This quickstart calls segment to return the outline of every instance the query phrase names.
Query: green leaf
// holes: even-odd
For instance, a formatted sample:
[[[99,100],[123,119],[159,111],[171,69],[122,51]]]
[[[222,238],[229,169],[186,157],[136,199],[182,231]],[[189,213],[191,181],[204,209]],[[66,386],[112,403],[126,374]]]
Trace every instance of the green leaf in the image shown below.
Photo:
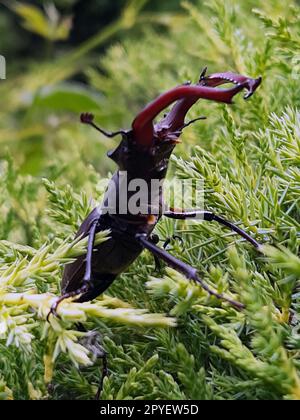
[[[103,104],[102,103],[101,96],[92,91],[90,91],[83,86],[69,83],[66,83],[50,88],[45,88],[36,96],[33,107],[41,108],[41,107],[53,110],[63,110],[78,113],[86,111],[86,110],[91,111],[99,110]]]
[[[64,40],[68,38],[72,25],[72,20],[70,16],[63,18],[62,19],[54,5],[50,3],[45,9],[46,10],[45,14],[36,6],[18,2],[13,2],[9,7],[20,17],[22,18],[22,25],[25,29],[51,41]]]

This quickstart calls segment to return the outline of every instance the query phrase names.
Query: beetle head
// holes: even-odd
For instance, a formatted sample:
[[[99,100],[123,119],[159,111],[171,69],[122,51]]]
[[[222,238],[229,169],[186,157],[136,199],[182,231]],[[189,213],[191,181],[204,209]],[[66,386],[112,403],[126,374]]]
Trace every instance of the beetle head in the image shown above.
[[[165,133],[160,135],[156,137],[154,143],[149,148],[141,148],[134,139],[132,130],[122,135],[122,139],[117,148],[107,154],[118,166],[120,170],[128,172],[132,177],[139,177],[145,179],[160,179],[164,178],[166,173],[170,156],[177,142],[177,138],[175,135],[169,136]],[[162,139],[162,135],[166,135],[164,139]]]

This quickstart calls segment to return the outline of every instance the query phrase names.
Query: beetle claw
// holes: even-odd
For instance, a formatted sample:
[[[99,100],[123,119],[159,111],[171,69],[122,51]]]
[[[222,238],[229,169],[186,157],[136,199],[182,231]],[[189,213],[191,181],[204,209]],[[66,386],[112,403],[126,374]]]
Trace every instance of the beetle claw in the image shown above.
[[[258,77],[257,79],[249,79],[248,83],[247,83],[246,87],[248,91],[244,96],[244,99],[247,99],[251,97],[257,88],[260,84],[262,80],[262,77]]]
[[[163,246],[163,247],[165,250],[172,241],[173,240],[178,240],[183,246],[184,242],[183,238],[177,235],[172,235],[172,236],[167,238],[164,243]]]
[[[48,323],[49,321],[50,315],[54,315],[52,316],[56,317],[60,318],[57,312],[57,308],[59,303],[60,303],[60,301],[58,298],[57,301],[54,303],[52,305],[48,313],[46,319]]]

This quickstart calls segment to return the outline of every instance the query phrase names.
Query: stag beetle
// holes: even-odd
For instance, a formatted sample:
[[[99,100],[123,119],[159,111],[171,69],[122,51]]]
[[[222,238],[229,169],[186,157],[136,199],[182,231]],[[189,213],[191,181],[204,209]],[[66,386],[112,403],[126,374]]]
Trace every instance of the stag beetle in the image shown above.
[[[117,201],[132,179],[143,179],[149,186],[152,179],[163,180],[166,175],[170,157],[184,128],[203,117],[185,123],[185,118],[188,111],[200,98],[222,103],[231,104],[234,96],[245,88],[245,99],[249,98],[261,83],[261,77],[255,79],[229,72],[206,75],[206,67],[201,73],[198,83],[193,84],[189,82],[174,88],[162,94],[144,108],[133,121],[131,129],[126,131],[107,132],[94,123],[92,114],[87,113],[81,114],[81,123],[90,125],[107,137],[123,136],[119,146],[107,155],[119,166],[108,186],[106,195],[101,206],[94,209],[83,222],[76,236],[88,237],[87,253],[65,267],[62,282],[62,294],[52,306],[48,315],[55,315],[59,303],[65,299],[75,296],[78,303],[94,299],[106,290],[118,276],[129,267],[144,249],[148,249],[156,259],[164,260],[167,265],[180,272],[188,279],[198,284],[211,295],[227,301],[238,309],[242,309],[243,305],[212,289],[199,277],[195,268],[179,260],[157,245],[159,238],[151,233],[162,216],[174,219],[191,219],[201,215],[203,220],[217,222],[240,235],[258,249],[260,244],[243,230],[217,214],[202,209],[189,211],[170,209],[165,210],[163,204],[162,191],[159,192],[159,210],[153,213],[150,198],[147,204],[150,210],[145,214],[119,213],[116,207],[114,212],[104,211],[111,190],[115,190]],[[94,246],[96,232],[110,229],[110,237],[106,242]],[[166,108],[174,104],[170,111],[159,121],[155,123],[154,119]],[[120,175],[123,170],[127,173],[127,181],[120,184]],[[217,86],[231,82],[234,87],[221,89]]]
[[[230,72],[212,74],[206,77],[206,67],[201,73],[198,84],[185,83],[162,94],[144,108],[133,121],[131,130],[126,131],[108,132],[98,127],[93,121],[93,115],[88,113],[81,114],[81,122],[92,126],[108,137],[123,136],[119,146],[107,155],[119,166],[110,181],[104,201],[100,207],[95,208],[83,222],[76,236],[88,237],[87,253],[65,267],[62,282],[62,294],[52,306],[50,313],[55,314],[58,304],[65,299],[78,296],[76,302],[90,301],[105,291],[118,276],[128,268],[144,249],[148,249],[156,258],[163,260],[171,267],[185,275],[188,279],[197,283],[211,295],[224,300],[241,309],[243,305],[211,289],[198,275],[196,269],[184,263],[157,246],[157,236],[151,234],[162,215],[174,219],[191,219],[201,215],[204,220],[218,222],[240,235],[258,249],[259,243],[239,227],[210,211],[202,210],[187,211],[170,209],[163,211],[161,190],[159,212],[151,213],[151,202],[147,204],[150,212],[144,214],[118,213],[118,205],[112,215],[109,211],[102,212],[111,188],[115,189],[117,200],[122,192],[120,188],[127,188],[129,180],[141,178],[148,184],[154,179],[163,180],[166,175],[170,157],[184,128],[202,117],[185,123],[185,118],[188,111],[199,98],[230,104],[234,96],[242,90],[246,90],[245,99],[249,98],[261,83],[261,78],[254,79]],[[107,229],[111,230],[110,237],[106,242],[94,247],[95,233]],[[154,123],[155,116],[175,102],[174,106],[159,122]],[[127,185],[119,183],[121,170],[127,172]],[[217,88],[220,84],[233,83],[234,87],[226,89]]]

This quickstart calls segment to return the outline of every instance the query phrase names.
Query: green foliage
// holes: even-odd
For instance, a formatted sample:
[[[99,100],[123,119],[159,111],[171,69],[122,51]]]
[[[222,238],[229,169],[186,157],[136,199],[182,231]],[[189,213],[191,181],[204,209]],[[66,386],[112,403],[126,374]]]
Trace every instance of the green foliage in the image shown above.
[[[299,7],[296,2],[215,0],[206,3],[184,2],[178,14],[162,13],[155,15],[142,9],[146,2],[132,1],[118,20],[64,58],[28,67],[26,74],[4,82],[0,87],[2,102],[0,113],[0,140],[3,147],[0,184],[0,260],[0,399],[92,398],[97,387],[100,362],[94,361],[84,344],[85,333],[76,331],[74,324],[79,321],[90,330],[96,330],[102,334],[102,345],[108,353],[109,375],[105,380],[102,399],[300,399],[299,278],[300,177],[299,76]],[[136,112],[160,92],[186,80],[196,80],[198,70],[208,64],[209,72],[231,70],[264,78],[261,87],[247,103],[239,96],[231,107],[201,101],[191,110],[189,118],[204,114],[208,119],[186,129],[174,156],[170,173],[182,178],[205,180],[205,207],[236,222],[264,245],[258,253],[238,237],[213,223],[162,220],[156,231],[163,240],[175,233],[184,238],[185,246],[172,241],[170,252],[197,268],[204,280],[216,290],[244,303],[246,310],[239,311],[213,297],[171,269],[156,274],[152,257],[146,251],[110,288],[107,294],[89,303],[64,302],[58,309],[59,317],[45,321],[49,308],[59,293],[62,266],[85,251],[86,241],[73,238],[79,224],[101,199],[109,172],[113,169],[104,152],[117,145],[117,140],[107,140],[87,128],[74,123],[79,110],[95,112],[98,123],[108,129],[128,128]],[[121,32],[122,40],[112,44],[96,63],[91,61],[89,51]],[[83,70],[89,86],[79,86],[67,79]],[[110,232],[97,236],[98,241],[104,241]],[[53,385],[51,393],[47,387],[50,380]]]
[[[17,15],[23,19],[22,24],[25,29],[51,41],[55,41],[64,40],[68,38],[71,29],[72,19],[69,17],[61,18],[58,11],[52,2],[45,6],[45,15],[37,6],[11,1],[9,5]]]

